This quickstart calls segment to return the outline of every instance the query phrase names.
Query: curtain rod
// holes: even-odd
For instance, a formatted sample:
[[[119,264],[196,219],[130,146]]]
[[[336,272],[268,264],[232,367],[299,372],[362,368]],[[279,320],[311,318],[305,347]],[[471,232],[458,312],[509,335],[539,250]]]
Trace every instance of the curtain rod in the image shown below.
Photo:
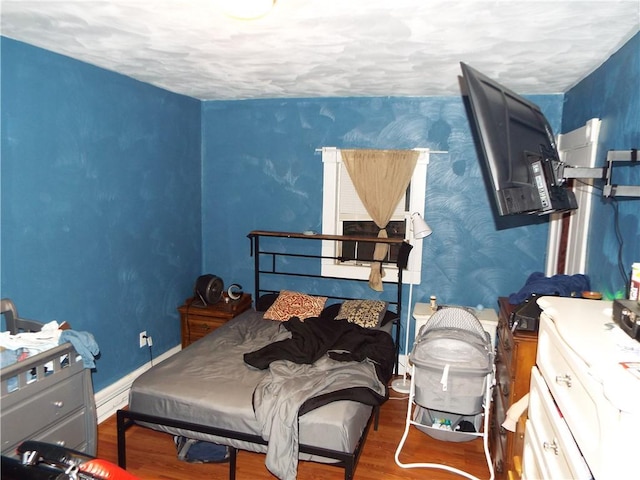
[[[448,151],[432,150],[427,147],[417,147],[410,149],[397,149],[400,150],[413,150],[421,152],[427,152],[435,154],[444,154],[449,153]],[[326,148],[341,150],[336,147],[321,147],[315,149],[315,153],[320,153]],[[385,150],[387,149],[364,148],[354,148],[354,150]]]

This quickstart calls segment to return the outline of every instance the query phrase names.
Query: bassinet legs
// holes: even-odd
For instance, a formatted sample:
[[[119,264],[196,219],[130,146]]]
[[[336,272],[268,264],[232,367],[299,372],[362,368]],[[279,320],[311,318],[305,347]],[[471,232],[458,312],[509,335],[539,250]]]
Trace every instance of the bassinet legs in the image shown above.
[[[411,425],[428,429],[432,425],[426,425],[412,419],[412,415],[415,403],[415,368],[412,364],[411,369],[411,380],[405,427],[404,431],[395,453],[395,463],[402,468],[427,468],[444,470],[467,478],[471,480],[481,480],[474,476],[463,470],[443,464],[423,462],[411,463],[404,463],[400,461],[400,455],[409,433]],[[491,395],[494,379],[494,372],[487,374],[485,395],[483,404],[484,410],[483,426],[482,431],[478,433],[472,432],[456,432],[456,434],[463,435],[467,435],[471,437],[482,437],[485,456],[490,475],[490,480],[494,480],[494,472],[488,444],[489,428],[489,415]]]

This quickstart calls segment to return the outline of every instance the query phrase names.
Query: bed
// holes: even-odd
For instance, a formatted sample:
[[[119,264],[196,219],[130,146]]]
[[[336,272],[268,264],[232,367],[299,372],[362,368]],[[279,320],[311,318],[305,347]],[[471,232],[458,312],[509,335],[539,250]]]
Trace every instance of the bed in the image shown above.
[[[263,277],[322,277],[313,274],[280,270],[293,257],[320,258],[304,249],[302,253],[272,251],[261,247],[260,238],[269,237],[306,239],[300,234],[256,231],[250,233],[251,251],[255,261],[255,288],[256,308],[248,310],[167,360],[155,366],[135,380],[131,388],[129,408],[117,412],[118,446],[118,464],[126,468],[125,430],[135,423],[168,433],[230,446],[229,478],[234,480],[237,449],[266,453],[265,464],[276,477],[288,480],[296,478],[298,459],[337,464],[345,469],[345,479],[351,479],[371,425],[376,429],[379,407],[388,397],[387,384],[397,366],[398,345],[396,341],[402,294],[402,274],[393,285],[396,295],[393,300],[365,299],[304,293],[289,289],[263,288]],[[329,281],[333,290],[338,279],[323,279]],[[374,322],[370,310],[375,303]],[[350,312],[353,318],[340,319]],[[313,240],[326,239],[317,235]]]

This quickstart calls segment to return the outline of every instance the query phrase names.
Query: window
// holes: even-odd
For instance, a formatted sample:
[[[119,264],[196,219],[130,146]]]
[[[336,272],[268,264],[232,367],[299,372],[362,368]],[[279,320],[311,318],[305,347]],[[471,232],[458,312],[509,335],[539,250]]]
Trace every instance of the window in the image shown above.
[[[354,264],[369,266],[374,255],[375,244],[370,242],[345,241],[337,248],[341,248],[340,255],[343,258],[342,263],[350,262]],[[379,229],[373,221],[351,220],[343,220],[342,225],[343,229],[342,234],[352,236],[377,237]],[[387,235],[391,238],[405,238],[406,224],[404,220],[397,221],[391,220],[387,226]],[[399,245],[391,244],[385,261],[395,262],[398,257],[398,253],[400,249]]]
[[[325,146],[322,150],[323,170],[323,234],[377,236],[378,228],[367,213],[358,196],[344,165],[339,149]],[[412,239],[410,227],[411,213],[416,212],[423,214],[425,201],[427,168],[429,157],[429,150],[420,148],[420,155],[409,187],[405,196],[399,203],[387,228],[388,237],[405,238],[414,247],[410,255],[407,270],[403,272],[403,280],[407,283],[419,283],[422,263],[422,239]],[[343,242],[323,241],[322,255],[329,257],[343,257],[341,262],[328,257],[322,260],[322,274],[330,276],[345,276],[349,278],[365,279],[369,278],[370,260],[373,256],[374,244],[366,242]],[[382,281],[395,282],[397,278],[397,268],[392,265],[385,265],[386,275]],[[390,248],[389,259],[395,262],[398,248]]]

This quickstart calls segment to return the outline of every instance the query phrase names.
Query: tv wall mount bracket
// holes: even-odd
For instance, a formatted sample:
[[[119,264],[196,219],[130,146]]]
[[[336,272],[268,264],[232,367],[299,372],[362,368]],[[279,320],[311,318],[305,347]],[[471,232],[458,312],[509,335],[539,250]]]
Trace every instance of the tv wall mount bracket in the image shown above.
[[[613,166],[625,164],[629,166],[640,165],[638,154],[638,149],[632,149],[630,150],[610,150],[607,154],[607,165],[603,167],[582,167],[563,165],[560,173],[563,179],[601,179],[606,181],[603,190],[603,197],[607,198],[612,197],[633,197],[640,198],[640,185],[619,185],[612,183]]]

